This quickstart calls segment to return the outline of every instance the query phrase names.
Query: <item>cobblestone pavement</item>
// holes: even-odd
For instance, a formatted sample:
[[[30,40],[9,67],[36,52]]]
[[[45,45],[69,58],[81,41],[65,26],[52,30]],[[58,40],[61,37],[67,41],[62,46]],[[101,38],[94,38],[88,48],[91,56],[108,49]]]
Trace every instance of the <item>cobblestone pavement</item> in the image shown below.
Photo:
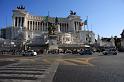
[[[119,53],[119,54],[115,56],[111,55],[106,56],[99,54],[101,55],[96,54],[94,55],[95,58],[92,57],[94,56],[82,56],[81,58],[76,58],[79,56],[75,56],[75,59],[70,60],[72,61],[67,61],[69,62],[68,64],[60,63],[60,65],[59,65],[53,80],[53,82],[124,82],[124,70],[123,72],[124,67],[124,63],[123,61],[124,57],[124,53]],[[80,59],[85,59],[85,57],[87,61],[87,57],[88,58],[94,58],[91,60],[90,59],[88,63],[92,64],[91,65],[83,63],[81,63],[82,60]],[[86,60],[85,62],[87,63]],[[83,61],[84,63],[84,60]],[[72,63],[74,64],[71,64]]]
[[[1,64],[0,69],[0,82],[51,82],[54,75],[54,72],[57,68],[57,64],[52,62],[53,63],[49,63],[42,61],[42,56],[37,57],[21,58],[12,58],[11,60],[19,61],[17,62],[10,63],[8,64],[3,64],[6,66],[2,66]],[[10,60],[9,58],[6,58],[6,60]],[[3,62],[5,62],[4,60]]]

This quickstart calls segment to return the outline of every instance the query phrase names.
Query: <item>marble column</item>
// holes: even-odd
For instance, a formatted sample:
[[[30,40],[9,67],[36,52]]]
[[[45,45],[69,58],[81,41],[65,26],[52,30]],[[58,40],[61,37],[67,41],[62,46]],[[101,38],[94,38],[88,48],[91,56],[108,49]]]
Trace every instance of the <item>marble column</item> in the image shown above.
[[[38,20],[36,23],[37,25],[36,30],[38,30]]]
[[[13,20],[13,25],[15,28],[15,21],[16,17],[14,17]]]
[[[35,20],[34,25],[34,30],[36,30],[36,25],[37,25]]]
[[[22,27],[22,17],[20,17],[20,27]]]
[[[32,30],[34,30],[34,27],[35,25],[33,20],[33,26]]]
[[[20,26],[24,27],[24,17],[22,17],[22,25]]]
[[[41,32],[43,29],[43,24],[44,23],[40,22],[41,26]]]
[[[38,21],[38,31],[40,26],[39,22]]]
[[[33,21],[30,21],[31,26],[30,28],[31,32],[33,28]]]
[[[30,30],[30,22],[32,21],[27,21],[29,22],[28,25],[28,30]]]
[[[17,17],[17,27],[19,27],[19,17]]]

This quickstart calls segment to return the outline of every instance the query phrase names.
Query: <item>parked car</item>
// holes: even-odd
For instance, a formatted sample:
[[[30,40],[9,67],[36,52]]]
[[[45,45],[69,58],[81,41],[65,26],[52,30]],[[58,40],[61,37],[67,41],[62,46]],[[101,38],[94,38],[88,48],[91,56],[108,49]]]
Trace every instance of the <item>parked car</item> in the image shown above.
[[[70,50],[66,50],[66,54],[71,54],[73,52]]]
[[[73,54],[78,54],[78,51],[77,50],[73,50],[72,53]]]
[[[54,54],[58,52],[55,50],[50,50],[49,49],[48,54]]]
[[[117,55],[117,53],[118,53],[116,49],[112,48],[108,49],[110,48],[106,49],[103,51],[104,56],[105,55],[110,55],[108,54]]]
[[[81,55],[92,55],[94,53],[89,49],[85,49],[87,50],[83,50],[78,53]]]
[[[30,51],[22,51],[21,55],[22,54],[24,56],[36,56],[37,54],[38,53],[32,50],[28,50]]]

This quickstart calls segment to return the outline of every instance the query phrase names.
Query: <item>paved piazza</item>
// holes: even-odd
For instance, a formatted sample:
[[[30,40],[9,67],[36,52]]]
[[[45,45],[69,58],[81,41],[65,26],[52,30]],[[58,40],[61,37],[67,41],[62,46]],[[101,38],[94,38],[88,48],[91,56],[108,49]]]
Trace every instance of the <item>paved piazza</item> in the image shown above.
[[[92,56],[82,56],[82,58],[75,58],[75,59],[70,61],[70,58],[69,61],[70,62],[74,64],[77,64],[75,65],[71,65],[73,64],[68,65],[63,64],[59,64],[57,71],[54,77],[53,82],[124,82],[124,70],[123,72],[124,67],[124,63],[123,61],[124,57],[124,53],[120,53],[117,55],[109,55],[105,56],[101,54],[99,54],[97,53]]]
[[[0,82],[124,82],[124,70],[123,72],[124,66],[124,61],[123,63],[124,57],[124,53],[120,53],[117,55],[106,55],[108,56],[103,55],[100,53],[95,53],[92,55],[80,55],[74,54],[76,55],[68,54],[58,54],[40,55],[32,57],[16,56],[11,56],[3,55],[5,56],[0,55]]]
[[[51,82],[54,74],[54,72],[57,68],[58,64],[57,66],[57,63],[53,63],[53,61],[51,64],[43,61],[43,56],[29,57],[14,56],[10,56],[10,58],[6,56],[3,56],[3,59],[1,55],[0,62],[1,65],[0,70],[0,82]],[[9,62],[11,63],[8,63]]]

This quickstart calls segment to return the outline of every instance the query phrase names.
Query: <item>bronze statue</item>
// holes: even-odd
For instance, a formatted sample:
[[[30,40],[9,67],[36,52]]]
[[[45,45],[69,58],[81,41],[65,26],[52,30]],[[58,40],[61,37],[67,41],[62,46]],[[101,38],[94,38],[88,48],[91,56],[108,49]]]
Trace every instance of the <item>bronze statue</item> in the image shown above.
[[[55,20],[55,24],[58,24],[58,17],[56,17]]]
[[[21,6],[17,6],[17,9],[21,9],[22,10],[26,8],[22,5]]]
[[[76,12],[72,13],[75,15],[76,15]]]
[[[70,11],[70,15],[73,15],[73,11],[71,9]]]
[[[76,15],[76,12],[73,12],[71,9],[70,11],[70,15]]]

